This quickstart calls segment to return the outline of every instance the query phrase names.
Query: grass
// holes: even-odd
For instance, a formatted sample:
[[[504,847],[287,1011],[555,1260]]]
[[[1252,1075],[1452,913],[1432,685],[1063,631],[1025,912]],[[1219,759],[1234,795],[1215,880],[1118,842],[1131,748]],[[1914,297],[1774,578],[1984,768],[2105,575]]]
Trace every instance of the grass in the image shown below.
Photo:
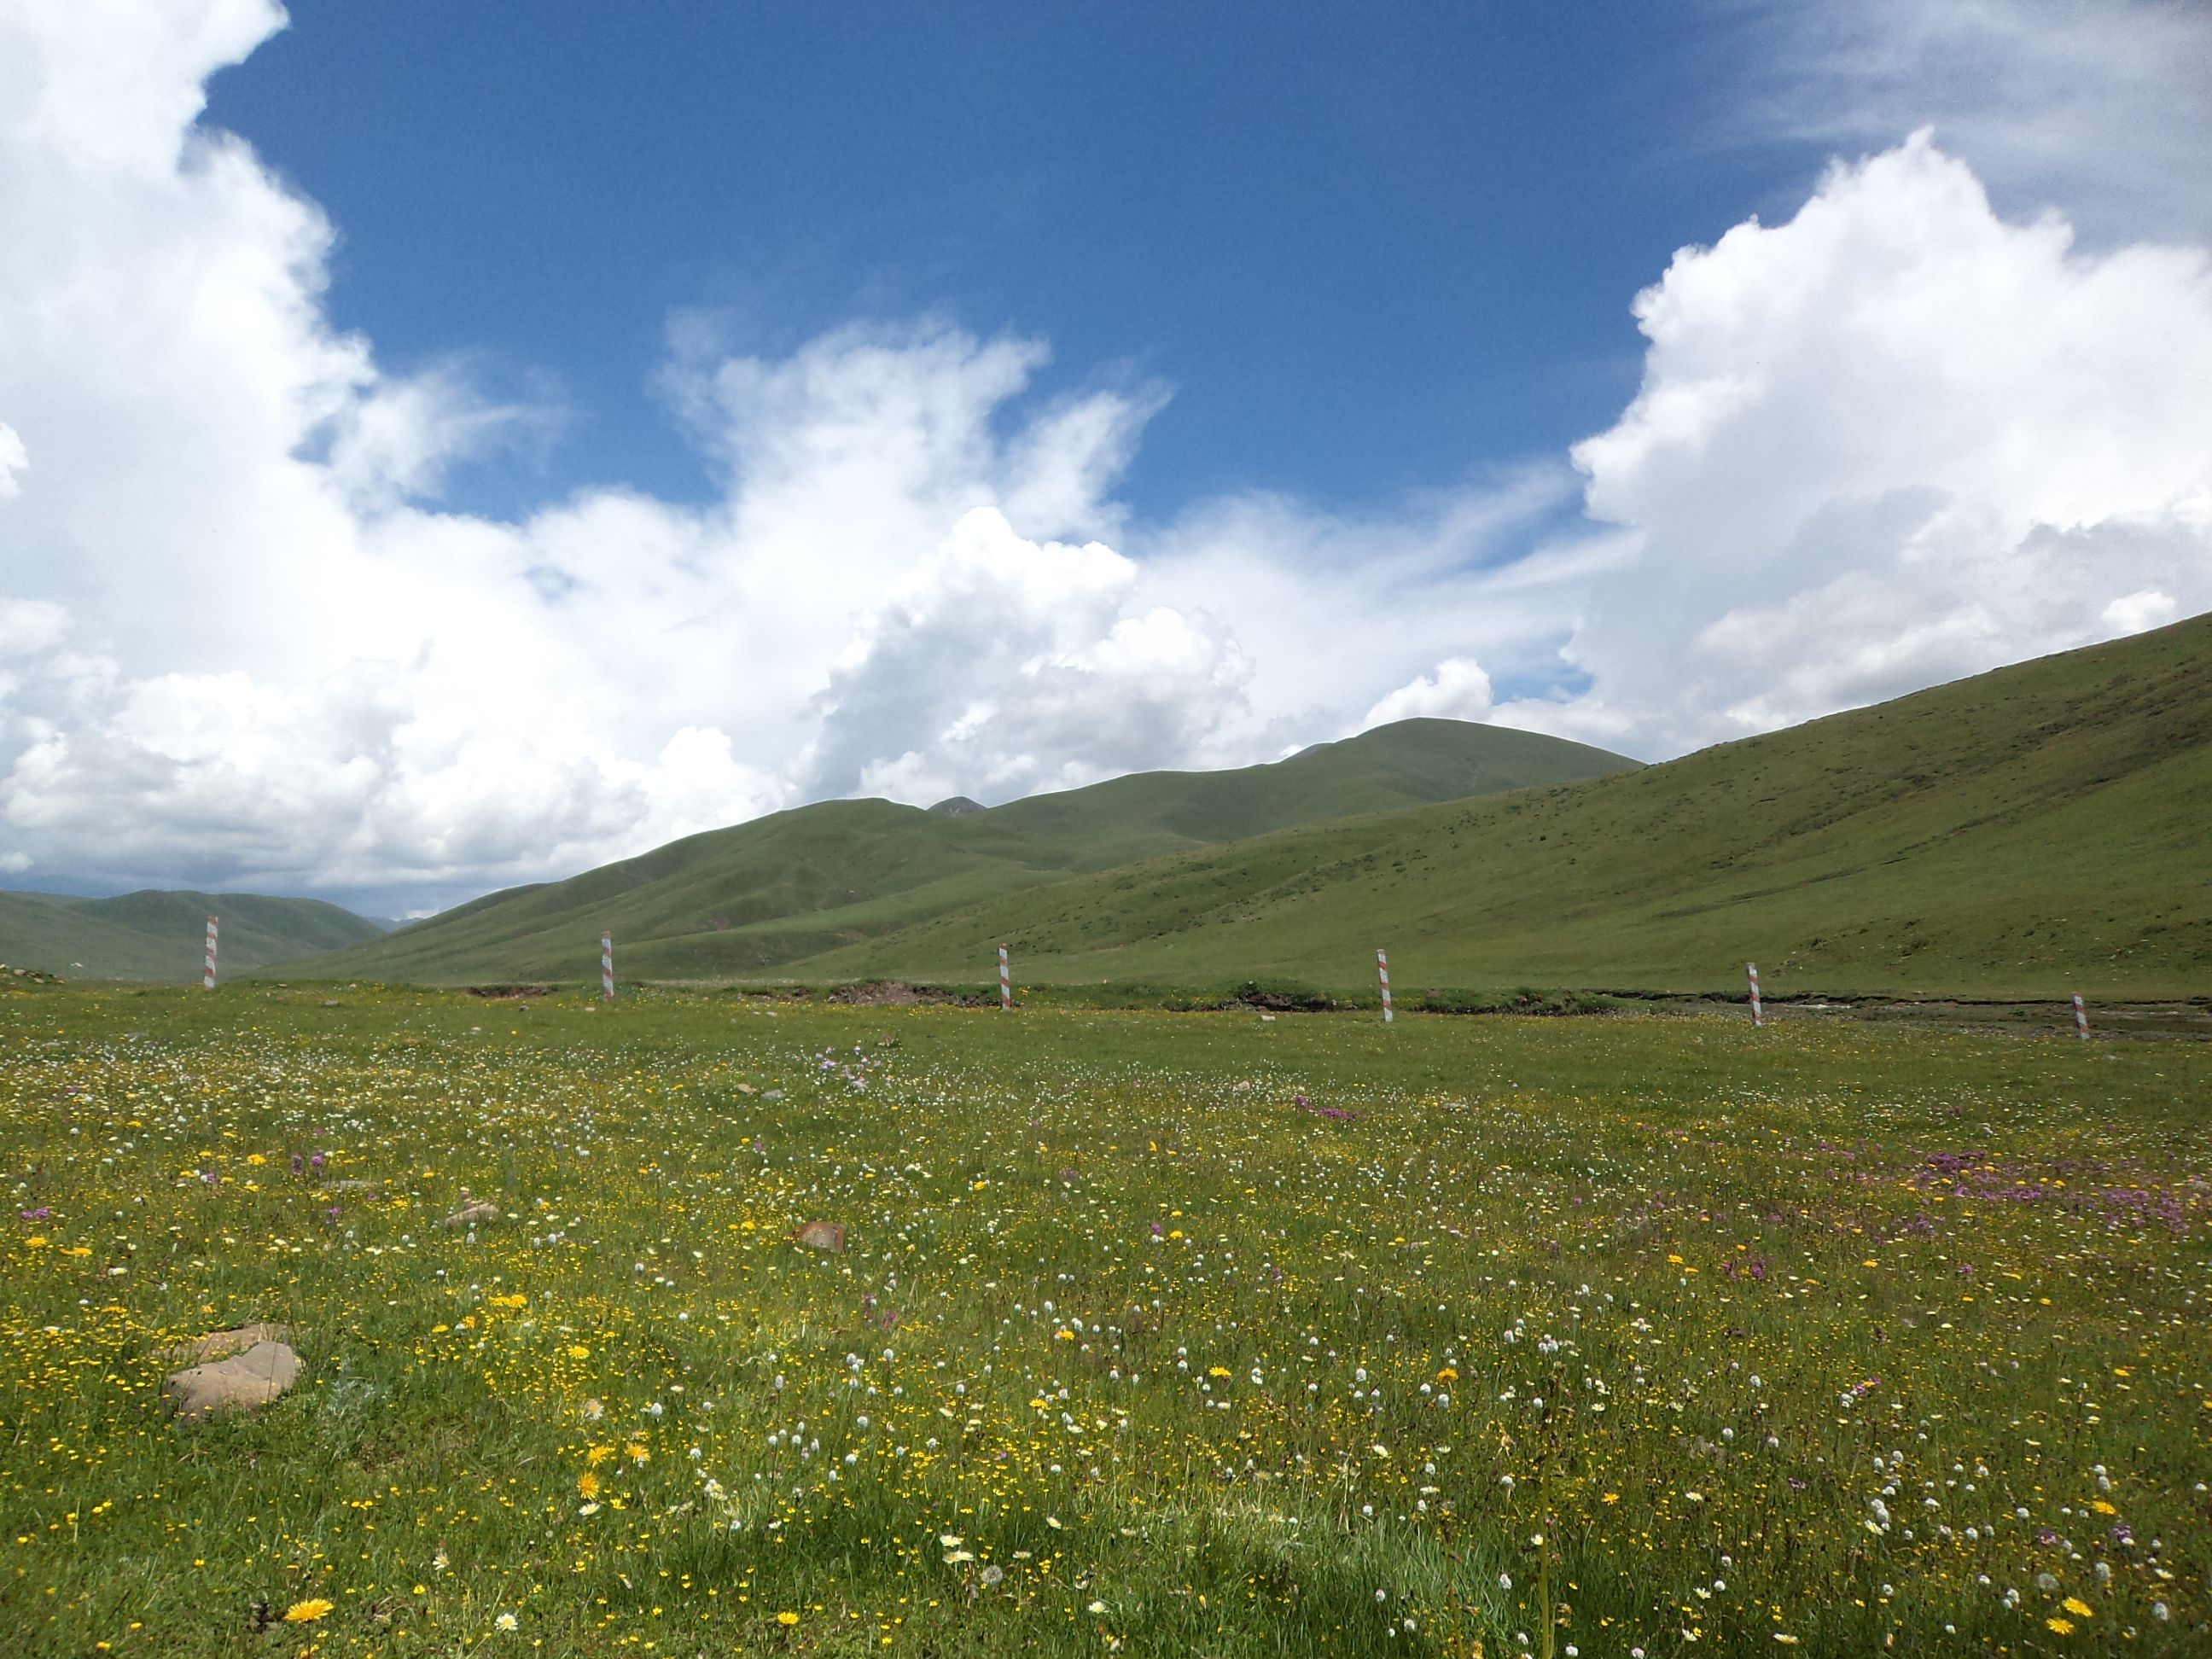
[[[59,989],[0,993],[0,1148],[13,1189],[0,1256],[0,1626],[21,1654],[825,1654],[2201,1653],[2212,1640],[2208,1097],[2212,1046],[1785,1021],[1755,1033],[1740,1014],[1559,1018],[1094,1012],[832,1007],[656,991],[601,1009],[574,994],[502,1003],[422,991]],[[303,1384],[257,1418],[180,1428],[158,1406],[161,1347],[255,1318],[297,1327]],[[503,1214],[471,1231],[438,1224],[468,1190]],[[849,1228],[837,1255],[788,1242],[817,1218]]]
[[[616,933],[626,971],[662,977],[757,974],[990,899],[1091,872],[1304,823],[1620,770],[1634,763],[1579,744],[1466,722],[1416,719],[1395,723],[1274,764],[1210,773],[1147,773],[955,816],[877,800],[823,802],[695,836],[567,880],[491,896],[333,957],[287,967],[287,974],[455,983],[578,977],[578,940],[591,956],[603,928]]]
[[[256,895],[146,890],[104,899],[37,893],[0,892],[0,961],[75,978],[106,978],[173,981],[198,981],[203,971],[205,918],[219,914],[221,959],[225,974],[246,973],[377,938],[382,931],[376,924],[325,902]]]

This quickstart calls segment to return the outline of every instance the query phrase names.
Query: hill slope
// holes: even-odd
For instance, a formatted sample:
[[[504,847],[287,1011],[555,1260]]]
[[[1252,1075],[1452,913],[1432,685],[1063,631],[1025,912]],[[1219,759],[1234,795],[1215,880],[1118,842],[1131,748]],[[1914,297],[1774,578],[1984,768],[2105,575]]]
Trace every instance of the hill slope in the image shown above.
[[[1012,941],[1022,977],[1204,983],[1279,974],[1346,989],[1371,988],[1374,948],[1387,945],[1399,986],[1740,988],[1745,958],[1759,961],[1768,988],[2053,995],[2070,991],[2152,995],[2212,992],[2212,877],[2203,817],[2212,793],[2212,616],[2127,640],[2021,665],[1896,701],[1589,782],[1300,829],[1000,898],[793,965],[805,977],[981,977],[994,939]]]
[[[1603,750],[1528,733],[1448,720],[1401,721],[1273,764],[1212,773],[1145,773],[982,811],[927,811],[878,800],[824,802],[691,837],[565,881],[497,893],[329,958],[286,965],[288,974],[447,982],[578,978],[591,971],[601,929],[614,931],[626,975],[694,977],[757,975],[1002,895],[1132,862],[1321,820],[1607,774],[1635,764]]]
[[[221,962],[226,977],[374,939],[381,931],[376,924],[325,902],[261,896],[148,890],[110,898],[84,898],[48,894],[0,892],[0,961],[60,974],[67,977],[189,981],[201,975],[205,921],[210,914],[221,917]]]

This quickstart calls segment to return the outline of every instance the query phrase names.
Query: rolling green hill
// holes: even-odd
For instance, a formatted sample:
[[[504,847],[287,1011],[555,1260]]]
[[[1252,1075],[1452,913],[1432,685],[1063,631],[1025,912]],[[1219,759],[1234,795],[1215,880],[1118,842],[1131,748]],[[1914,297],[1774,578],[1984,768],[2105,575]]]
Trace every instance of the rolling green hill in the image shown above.
[[[1371,990],[1375,947],[1388,946],[1397,987],[1741,989],[1745,959],[1758,961],[1769,994],[1816,990],[2025,996],[2212,994],[2212,860],[2204,817],[2212,798],[2212,616],[2142,635],[2018,665],[1881,705],[1586,782],[1308,827],[1007,896],[793,965],[806,978],[981,978],[994,940],[1012,942],[1021,978],[1200,984],[1279,975],[1334,988]]]
[[[1613,773],[1635,765],[1618,755],[1538,735],[1454,720],[1418,720],[1397,723],[1272,764],[1218,772],[1140,774],[982,811],[953,801],[927,811],[878,800],[824,802],[694,836],[566,881],[497,893],[334,956],[287,966],[286,973],[445,983],[578,979],[592,970],[600,930],[615,932],[624,974],[666,977],[728,977],[781,972],[793,963],[1003,895],[1115,866],[1326,819]]]
[[[244,895],[148,890],[110,898],[86,898],[38,893],[0,892],[0,961],[69,976],[185,982],[201,975],[205,920],[211,913],[221,917],[221,963],[226,977],[374,939],[381,931],[374,923],[321,901]]]

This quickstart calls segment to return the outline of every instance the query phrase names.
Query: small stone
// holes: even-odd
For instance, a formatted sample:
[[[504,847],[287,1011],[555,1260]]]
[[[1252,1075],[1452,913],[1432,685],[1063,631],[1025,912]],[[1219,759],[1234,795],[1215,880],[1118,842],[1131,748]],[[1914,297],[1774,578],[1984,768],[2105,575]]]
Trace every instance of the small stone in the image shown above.
[[[301,1366],[293,1348],[280,1341],[264,1340],[222,1359],[180,1370],[166,1378],[161,1392],[180,1419],[190,1421],[226,1413],[253,1412],[281,1396],[295,1383]]]
[[[471,1200],[471,1196],[465,1188],[461,1195],[465,1200],[463,1206],[445,1218],[442,1224],[450,1229],[475,1226],[477,1223],[498,1219],[501,1212],[497,1204],[489,1200]]]
[[[803,1224],[795,1236],[795,1241],[802,1247],[830,1252],[842,1252],[845,1248],[846,1229],[842,1224],[820,1221]]]

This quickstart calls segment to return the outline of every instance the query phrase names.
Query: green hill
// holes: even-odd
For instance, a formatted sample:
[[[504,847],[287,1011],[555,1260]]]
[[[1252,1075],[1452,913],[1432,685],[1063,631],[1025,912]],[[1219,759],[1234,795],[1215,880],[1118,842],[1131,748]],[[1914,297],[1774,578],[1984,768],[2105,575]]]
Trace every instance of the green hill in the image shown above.
[[[109,898],[86,898],[39,893],[0,892],[0,962],[59,974],[66,977],[182,981],[198,979],[202,972],[205,919],[211,914],[221,917],[221,965],[226,977],[374,939],[381,931],[375,924],[326,902],[261,896],[148,890]]]
[[[805,978],[981,978],[994,940],[1012,943],[1020,978],[1206,984],[1277,975],[1342,989],[1371,990],[1375,947],[1388,946],[1396,987],[1741,989],[1746,958],[1759,962],[1767,990],[2028,995],[2189,995],[2212,992],[2212,872],[2203,817],[2212,794],[2212,616],[2147,635],[2017,665],[1898,700],[1591,781],[1309,827],[1006,896],[793,965]]]
[[[1218,772],[1141,774],[983,811],[955,800],[927,811],[878,800],[823,802],[686,839],[568,880],[494,894],[333,957],[287,965],[288,974],[444,982],[579,979],[591,971],[601,929],[615,932],[624,974],[663,977],[756,976],[988,901],[1090,872],[1316,821],[1619,772],[1635,763],[1600,750],[1533,734],[1455,720],[1419,720],[1397,723],[1272,764]]]

